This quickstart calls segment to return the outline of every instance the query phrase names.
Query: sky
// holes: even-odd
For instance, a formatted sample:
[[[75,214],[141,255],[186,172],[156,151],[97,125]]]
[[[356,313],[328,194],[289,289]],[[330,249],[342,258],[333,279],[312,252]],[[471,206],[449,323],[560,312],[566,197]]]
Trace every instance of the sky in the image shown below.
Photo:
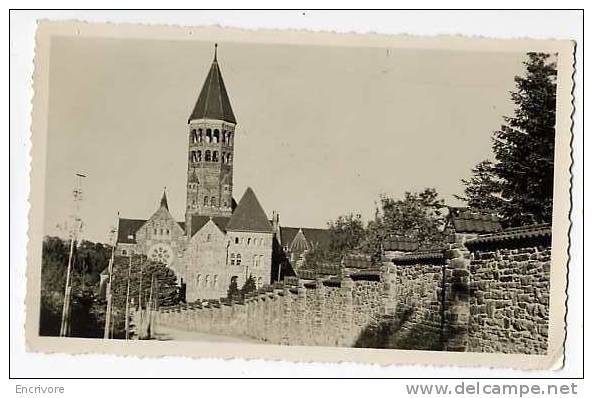
[[[514,89],[514,76],[523,73],[524,54],[511,53],[265,44],[218,42],[218,60],[237,121],[234,155],[234,196],[238,202],[247,187],[252,187],[267,214],[278,211],[283,226],[324,227],[329,220],[353,211],[370,220],[380,194],[401,198],[405,192],[434,187],[447,204],[461,205],[452,195],[463,193],[462,178],[468,178],[473,165],[492,156],[491,136],[501,125],[503,116],[514,112],[509,92]],[[118,210],[122,217],[148,219],[157,208],[165,186],[172,215],[179,220],[184,220],[188,132],[187,121],[212,62],[213,50],[212,42],[60,37],[51,39],[44,233],[54,236],[72,211],[72,192],[77,172],[87,175],[83,183],[84,200],[81,205],[85,239],[107,242],[109,229],[115,224]]]

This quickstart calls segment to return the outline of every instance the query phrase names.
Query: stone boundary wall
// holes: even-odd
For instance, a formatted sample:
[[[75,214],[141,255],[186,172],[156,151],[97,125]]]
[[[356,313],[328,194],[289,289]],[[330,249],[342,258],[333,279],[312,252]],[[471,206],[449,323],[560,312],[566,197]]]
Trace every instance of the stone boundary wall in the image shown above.
[[[468,245],[472,252],[470,268],[471,291],[469,297],[469,306],[471,314],[469,321],[468,351],[508,353],[546,354],[548,346],[549,300],[551,253],[551,235],[543,234],[535,237],[526,236],[511,242],[476,242]]]
[[[376,321],[383,310],[382,283],[374,278],[360,279],[342,278],[338,280],[307,282],[302,281],[296,286],[278,285],[266,292],[260,292],[241,303],[236,302],[211,303],[207,305],[192,305],[163,309],[159,313],[157,323],[178,329],[207,333],[250,337],[257,340],[275,344],[298,345],[354,346],[362,328]]]
[[[337,346],[408,349],[541,354],[547,352],[549,287],[551,251],[551,228],[545,227],[513,230],[486,236],[459,237],[445,249],[394,255],[379,269],[355,272],[347,276],[336,276],[314,281],[296,280],[295,285],[277,284],[246,299],[244,303],[232,302],[214,302],[207,305],[188,305],[160,310],[157,323],[171,327],[207,333],[243,336],[274,344]]]

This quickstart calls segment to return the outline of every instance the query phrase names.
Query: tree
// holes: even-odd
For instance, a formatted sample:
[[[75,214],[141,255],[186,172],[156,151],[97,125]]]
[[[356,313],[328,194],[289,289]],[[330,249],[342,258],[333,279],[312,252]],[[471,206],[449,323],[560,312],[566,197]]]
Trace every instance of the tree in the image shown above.
[[[371,221],[367,227],[367,237],[364,243],[364,250],[376,260],[380,257],[382,243],[389,237],[400,236],[414,238],[418,240],[420,247],[434,247],[444,243],[444,236],[443,232],[445,220],[442,210],[445,206],[443,200],[439,198],[435,188],[427,188],[420,192],[405,192],[403,199],[394,199],[384,195],[380,199],[380,205],[376,210],[375,219]]]
[[[132,258],[130,277],[130,300],[137,304],[141,295],[143,309],[148,303],[153,275],[155,279],[155,285],[158,285],[158,296],[154,296],[155,292],[153,289],[153,295],[157,300],[158,306],[171,306],[179,303],[180,299],[179,288],[175,272],[164,264],[149,259],[143,255],[133,255]],[[116,256],[113,267],[112,285],[113,305],[121,310],[125,309],[128,281],[128,269],[130,265],[130,257],[124,256]],[[142,278],[142,288],[140,291],[140,278]],[[155,291],[157,286],[152,286]]]
[[[229,285],[227,292],[227,298],[230,300],[240,300],[241,296],[241,293],[238,287],[237,280],[237,276],[233,276]]]
[[[478,169],[470,180],[464,181],[465,189],[465,197],[471,201],[475,192],[486,192],[490,195],[500,194],[501,199],[499,203],[500,213],[507,225],[512,226],[552,221],[554,158],[554,144],[556,111],[556,83],[557,71],[555,62],[550,61],[550,54],[538,53],[528,53],[524,63],[526,70],[524,76],[515,76],[516,90],[510,94],[516,107],[513,116],[504,118],[505,123],[493,135],[493,149],[496,160],[492,166],[492,173],[497,183],[492,185],[489,179],[483,180],[479,175],[483,170]]]
[[[365,235],[365,227],[360,214],[352,214],[352,213],[345,216],[339,216],[336,220],[328,222],[328,228],[330,236],[329,255],[338,260],[345,254],[359,248],[361,243],[364,239]]]
[[[457,198],[466,202],[470,208],[485,210],[499,211],[503,204],[501,197],[501,193],[502,189],[500,180],[496,174],[494,164],[488,159],[477,164],[472,170],[472,176],[468,179],[462,179],[462,182],[466,187],[464,191],[465,196],[459,195],[453,195]]]
[[[242,298],[246,298],[244,297],[249,293],[256,291],[257,289],[256,283],[254,277],[251,275],[249,275],[241,289],[240,293],[241,293]]]

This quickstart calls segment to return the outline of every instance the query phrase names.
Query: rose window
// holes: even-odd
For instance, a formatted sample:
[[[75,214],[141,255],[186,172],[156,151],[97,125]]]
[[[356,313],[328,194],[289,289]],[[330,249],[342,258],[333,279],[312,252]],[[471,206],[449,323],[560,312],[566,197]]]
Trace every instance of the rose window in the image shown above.
[[[149,256],[152,260],[168,265],[172,262],[173,256],[172,249],[168,246],[161,244],[157,244],[150,249]]]

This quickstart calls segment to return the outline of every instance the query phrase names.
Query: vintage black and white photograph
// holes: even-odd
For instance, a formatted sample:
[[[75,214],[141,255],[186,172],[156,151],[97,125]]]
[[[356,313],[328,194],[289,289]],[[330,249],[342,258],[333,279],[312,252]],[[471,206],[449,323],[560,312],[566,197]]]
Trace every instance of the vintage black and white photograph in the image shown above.
[[[483,364],[548,368],[561,360],[563,353],[569,195],[573,42],[556,40],[502,40],[457,37],[431,38],[242,31],[219,28],[157,27],[44,22],[39,25],[36,55],[27,317],[28,343],[33,350],[60,352],[99,352],[108,345],[110,353],[201,355],[201,343],[208,343],[209,356],[220,346],[222,357],[294,358],[281,353],[308,346],[299,357],[331,347],[344,348],[353,362],[377,354],[377,363],[428,363],[435,352],[479,354]],[[473,357],[439,356],[439,362],[471,366]]]

